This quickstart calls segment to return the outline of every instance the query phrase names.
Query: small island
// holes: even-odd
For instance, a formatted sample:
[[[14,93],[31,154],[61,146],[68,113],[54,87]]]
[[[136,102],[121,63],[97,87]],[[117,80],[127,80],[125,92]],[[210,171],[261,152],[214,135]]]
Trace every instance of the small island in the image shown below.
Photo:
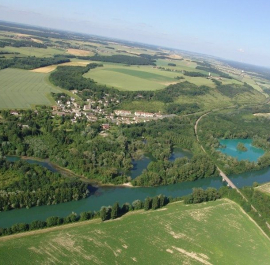
[[[237,150],[244,152],[246,152],[248,150],[244,145],[243,143],[239,142],[237,145]]]

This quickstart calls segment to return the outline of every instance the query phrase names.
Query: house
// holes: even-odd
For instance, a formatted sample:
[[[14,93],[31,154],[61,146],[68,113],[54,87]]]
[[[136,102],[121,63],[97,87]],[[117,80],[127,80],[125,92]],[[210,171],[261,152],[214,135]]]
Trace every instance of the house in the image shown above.
[[[110,125],[108,124],[102,124],[101,126],[103,130],[108,130],[110,127]]]
[[[134,113],[136,117],[154,117],[154,114],[152,113],[150,113],[137,111]]]
[[[91,104],[89,103],[88,105],[84,105],[83,110],[91,110]]]
[[[18,112],[14,111],[10,111],[10,114],[13,115],[18,116],[20,114]]]
[[[131,115],[131,111],[121,110],[115,110],[114,113],[118,116],[126,116]]]
[[[95,120],[96,122],[98,118],[94,115],[89,113],[90,114],[86,114],[86,116],[88,120],[94,122]]]

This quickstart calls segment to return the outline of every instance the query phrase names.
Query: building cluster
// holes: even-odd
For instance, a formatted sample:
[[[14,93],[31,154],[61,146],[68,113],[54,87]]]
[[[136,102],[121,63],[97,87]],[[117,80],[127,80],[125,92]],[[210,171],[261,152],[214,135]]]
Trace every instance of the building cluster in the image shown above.
[[[134,124],[142,122],[146,122],[163,118],[163,117],[164,116],[159,113],[151,113],[147,112],[135,111],[134,114],[130,111],[122,110],[115,110],[114,113],[116,117],[116,123],[117,125],[122,124]]]
[[[66,95],[62,95],[57,101],[57,105],[52,107],[53,109],[53,115],[62,116],[68,115],[72,117],[71,122],[75,123],[79,120],[86,117],[89,122],[103,121],[107,122],[102,125],[103,130],[109,130],[109,124],[114,124],[118,125],[123,124],[134,124],[142,122],[147,122],[152,120],[161,119],[163,116],[159,113],[155,113],[136,111],[133,113],[127,110],[116,110],[112,113],[110,108],[113,102],[114,106],[120,103],[118,99],[105,97],[99,100],[87,99],[87,104],[82,106],[76,102],[75,97],[69,97]],[[72,92],[76,95],[76,90]]]

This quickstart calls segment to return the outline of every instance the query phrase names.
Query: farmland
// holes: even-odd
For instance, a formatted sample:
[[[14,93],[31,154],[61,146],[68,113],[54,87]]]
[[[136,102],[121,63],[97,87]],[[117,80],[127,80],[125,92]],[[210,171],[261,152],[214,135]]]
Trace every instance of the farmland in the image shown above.
[[[46,81],[47,75],[42,73],[36,73],[25,70],[13,69],[5,69],[0,71],[0,78],[1,82],[0,87],[0,91],[1,95],[0,100],[0,109],[25,109],[30,108],[34,105],[51,105],[52,102],[49,96],[51,92],[58,92],[58,90],[52,86]]]
[[[184,60],[174,60],[173,63],[177,66],[173,67],[168,65],[172,60],[159,59],[156,64],[158,68],[155,68],[151,66],[131,66],[109,63],[103,63],[103,67],[97,68],[84,75],[84,77],[93,79],[95,81],[100,84],[106,85],[110,87],[114,87],[121,90],[130,91],[155,90],[162,89],[169,85],[182,81],[187,81],[198,86],[204,85],[215,89],[215,85],[212,80],[204,77],[192,77],[183,75],[182,71],[192,71],[201,73],[207,75],[208,73],[196,69],[197,63]],[[229,79],[223,78],[222,84],[240,84],[242,83],[234,79]],[[175,78],[182,77],[180,81]],[[166,69],[159,69],[159,67],[164,68]]]
[[[111,87],[114,87],[123,90],[137,91],[144,90],[155,90],[164,88],[168,85],[172,83],[176,83],[178,81],[174,78],[178,75],[172,72],[167,72],[156,69],[151,66],[126,66],[118,64],[114,64],[104,63],[105,66],[92,70],[83,76],[89,78],[90,78],[101,84],[105,84]]]
[[[267,184],[260,185],[257,189],[262,192],[267,194],[270,195],[270,183],[265,183]]]
[[[24,263],[31,264],[41,263],[48,264],[76,264],[85,264],[89,263],[98,264],[128,264],[132,263],[145,264],[262,264],[268,264],[270,257],[270,248],[269,239],[262,233],[254,222],[242,211],[238,205],[230,201],[224,199],[215,202],[193,205],[185,205],[181,203],[173,203],[159,210],[146,212],[144,211],[132,212],[116,220],[103,223],[99,220],[88,221],[55,228],[0,238],[0,259],[5,264],[20,264]]]

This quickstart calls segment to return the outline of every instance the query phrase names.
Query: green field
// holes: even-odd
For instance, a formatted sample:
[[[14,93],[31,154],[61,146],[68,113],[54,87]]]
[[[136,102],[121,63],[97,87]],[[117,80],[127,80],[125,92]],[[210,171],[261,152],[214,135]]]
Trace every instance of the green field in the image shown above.
[[[53,57],[53,55],[58,54],[64,54],[66,50],[62,49],[52,48],[51,47],[45,48],[25,47],[13,47],[7,46],[3,48],[0,48],[0,52],[14,52],[20,53],[20,56],[25,56],[46,57]],[[12,54],[9,55],[5,55],[7,58],[15,56]]]
[[[140,101],[125,102],[121,103],[118,107],[120,109],[129,110],[133,112],[140,110],[140,111],[149,112],[164,112],[165,109],[164,108],[165,104],[163,102],[155,101],[140,100]]]
[[[268,239],[240,208],[237,204],[227,200],[220,200],[197,205],[185,205],[181,203],[170,204],[159,210],[146,212],[142,211],[131,213],[117,220],[103,223],[99,220],[90,221],[63,226],[46,231],[37,231],[30,235],[29,233],[0,238],[0,258],[2,264],[131,264],[135,263],[140,264],[239,264],[245,265],[250,264],[269,264],[270,256],[270,243]]]
[[[0,81],[1,79],[0,88],[0,109],[23,109],[30,108],[35,105],[51,105],[53,101],[50,97],[50,92],[60,92],[50,84],[47,80],[48,75],[41,73],[36,73],[29,71],[25,70],[13,69],[5,69],[0,71]]]
[[[215,88],[215,84],[211,80],[204,77],[196,77],[184,76],[181,71],[185,70],[188,71],[192,71],[201,72],[205,74],[209,74],[203,71],[195,70],[196,63],[183,60],[173,60],[177,67],[172,67],[167,65],[172,61],[167,59],[163,59],[161,60],[157,60],[157,66],[167,68],[173,70],[179,71],[181,72],[167,71],[155,68],[152,66],[128,66],[120,64],[107,63],[103,63],[103,67],[99,67],[95,69],[90,70],[84,77],[93,79],[100,84],[106,85],[110,87],[114,87],[121,90],[134,91],[151,90],[155,90],[162,89],[171,84],[184,81],[187,81],[196,85],[199,86],[203,85]],[[233,83],[240,84],[242,83],[238,81],[233,79],[232,80],[223,78],[222,83],[227,84]],[[178,76],[184,77],[184,79],[178,80],[175,78]]]
[[[151,66],[126,66],[119,64],[113,64],[103,63],[104,67],[99,67],[88,72],[84,77],[90,78],[101,84],[105,84],[111,87],[114,87],[121,90],[139,91],[144,90],[152,90],[163,89],[168,85],[172,83],[176,83],[178,81],[174,78],[178,75],[173,72],[162,71]]]
[[[266,183],[266,184],[261,185],[256,188],[257,189],[260,191],[270,195],[270,183]]]

